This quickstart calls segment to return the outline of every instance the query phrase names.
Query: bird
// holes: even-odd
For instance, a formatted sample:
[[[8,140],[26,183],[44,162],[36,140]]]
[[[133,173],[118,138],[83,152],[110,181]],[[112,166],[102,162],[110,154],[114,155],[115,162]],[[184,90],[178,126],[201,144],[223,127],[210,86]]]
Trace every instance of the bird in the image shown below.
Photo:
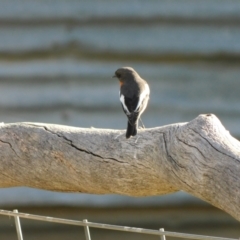
[[[133,136],[137,136],[138,122],[141,115],[145,110],[147,106],[149,99],[150,93],[150,89],[148,83],[143,79],[140,76],[133,68],[129,67],[123,67],[116,70],[114,77],[118,79],[120,84],[120,88],[119,95],[122,108],[128,119],[126,134],[127,139]]]

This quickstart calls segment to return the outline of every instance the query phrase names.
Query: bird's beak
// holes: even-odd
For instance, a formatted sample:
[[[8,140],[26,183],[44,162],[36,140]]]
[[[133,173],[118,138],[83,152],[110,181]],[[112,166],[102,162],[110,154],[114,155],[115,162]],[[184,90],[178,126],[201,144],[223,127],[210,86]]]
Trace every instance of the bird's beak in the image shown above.
[[[116,78],[118,76],[114,75],[113,74],[112,78]]]

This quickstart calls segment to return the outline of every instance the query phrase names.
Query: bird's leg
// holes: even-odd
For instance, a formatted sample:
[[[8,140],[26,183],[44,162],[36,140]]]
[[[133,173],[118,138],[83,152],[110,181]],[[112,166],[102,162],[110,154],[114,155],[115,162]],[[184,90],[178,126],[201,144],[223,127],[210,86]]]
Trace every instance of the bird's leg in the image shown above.
[[[135,141],[135,145],[140,137],[138,135],[136,140]]]
[[[138,119],[140,120],[142,127],[141,128],[145,129],[145,127],[141,119],[141,118]]]
[[[120,134],[118,135],[115,137],[114,136],[114,140],[115,140],[122,135],[124,134]]]

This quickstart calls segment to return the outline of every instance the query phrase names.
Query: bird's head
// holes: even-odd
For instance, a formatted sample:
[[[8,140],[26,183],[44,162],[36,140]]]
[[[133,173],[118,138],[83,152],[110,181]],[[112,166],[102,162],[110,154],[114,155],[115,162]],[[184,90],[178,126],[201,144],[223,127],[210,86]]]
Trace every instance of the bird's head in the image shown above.
[[[113,77],[119,78],[117,79],[120,81],[120,85],[121,85],[126,82],[128,81],[132,81],[135,77],[139,77],[138,73],[132,68],[130,67],[124,67],[120,68],[115,71],[115,75]]]

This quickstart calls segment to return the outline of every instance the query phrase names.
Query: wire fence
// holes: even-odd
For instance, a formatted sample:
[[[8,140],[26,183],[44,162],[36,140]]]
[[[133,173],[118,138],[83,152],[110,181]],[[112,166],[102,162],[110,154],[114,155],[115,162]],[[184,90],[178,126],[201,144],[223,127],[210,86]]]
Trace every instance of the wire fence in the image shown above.
[[[190,239],[203,240],[240,240],[240,239],[216,237],[210,236],[198,235],[181,233],[165,231],[162,227],[158,230],[154,230],[141,228],[137,228],[124,226],[113,225],[90,222],[88,222],[86,218],[82,221],[72,220],[68,219],[56,218],[46,216],[34,215],[25,213],[21,213],[17,210],[9,211],[4,210],[0,210],[0,215],[13,216],[15,220],[15,224],[18,238],[18,240],[23,240],[23,236],[20,222],[20,218],[24,218],[34,220],[64,224],[81,226],[84,227],[85,235],[86,240],[91,240],[90,228],[98,228],[102,229],[111,230],[121,231],[135,233],[153,235],[159,236],[161,240],[166,240],[166,236],[170,237]]]

